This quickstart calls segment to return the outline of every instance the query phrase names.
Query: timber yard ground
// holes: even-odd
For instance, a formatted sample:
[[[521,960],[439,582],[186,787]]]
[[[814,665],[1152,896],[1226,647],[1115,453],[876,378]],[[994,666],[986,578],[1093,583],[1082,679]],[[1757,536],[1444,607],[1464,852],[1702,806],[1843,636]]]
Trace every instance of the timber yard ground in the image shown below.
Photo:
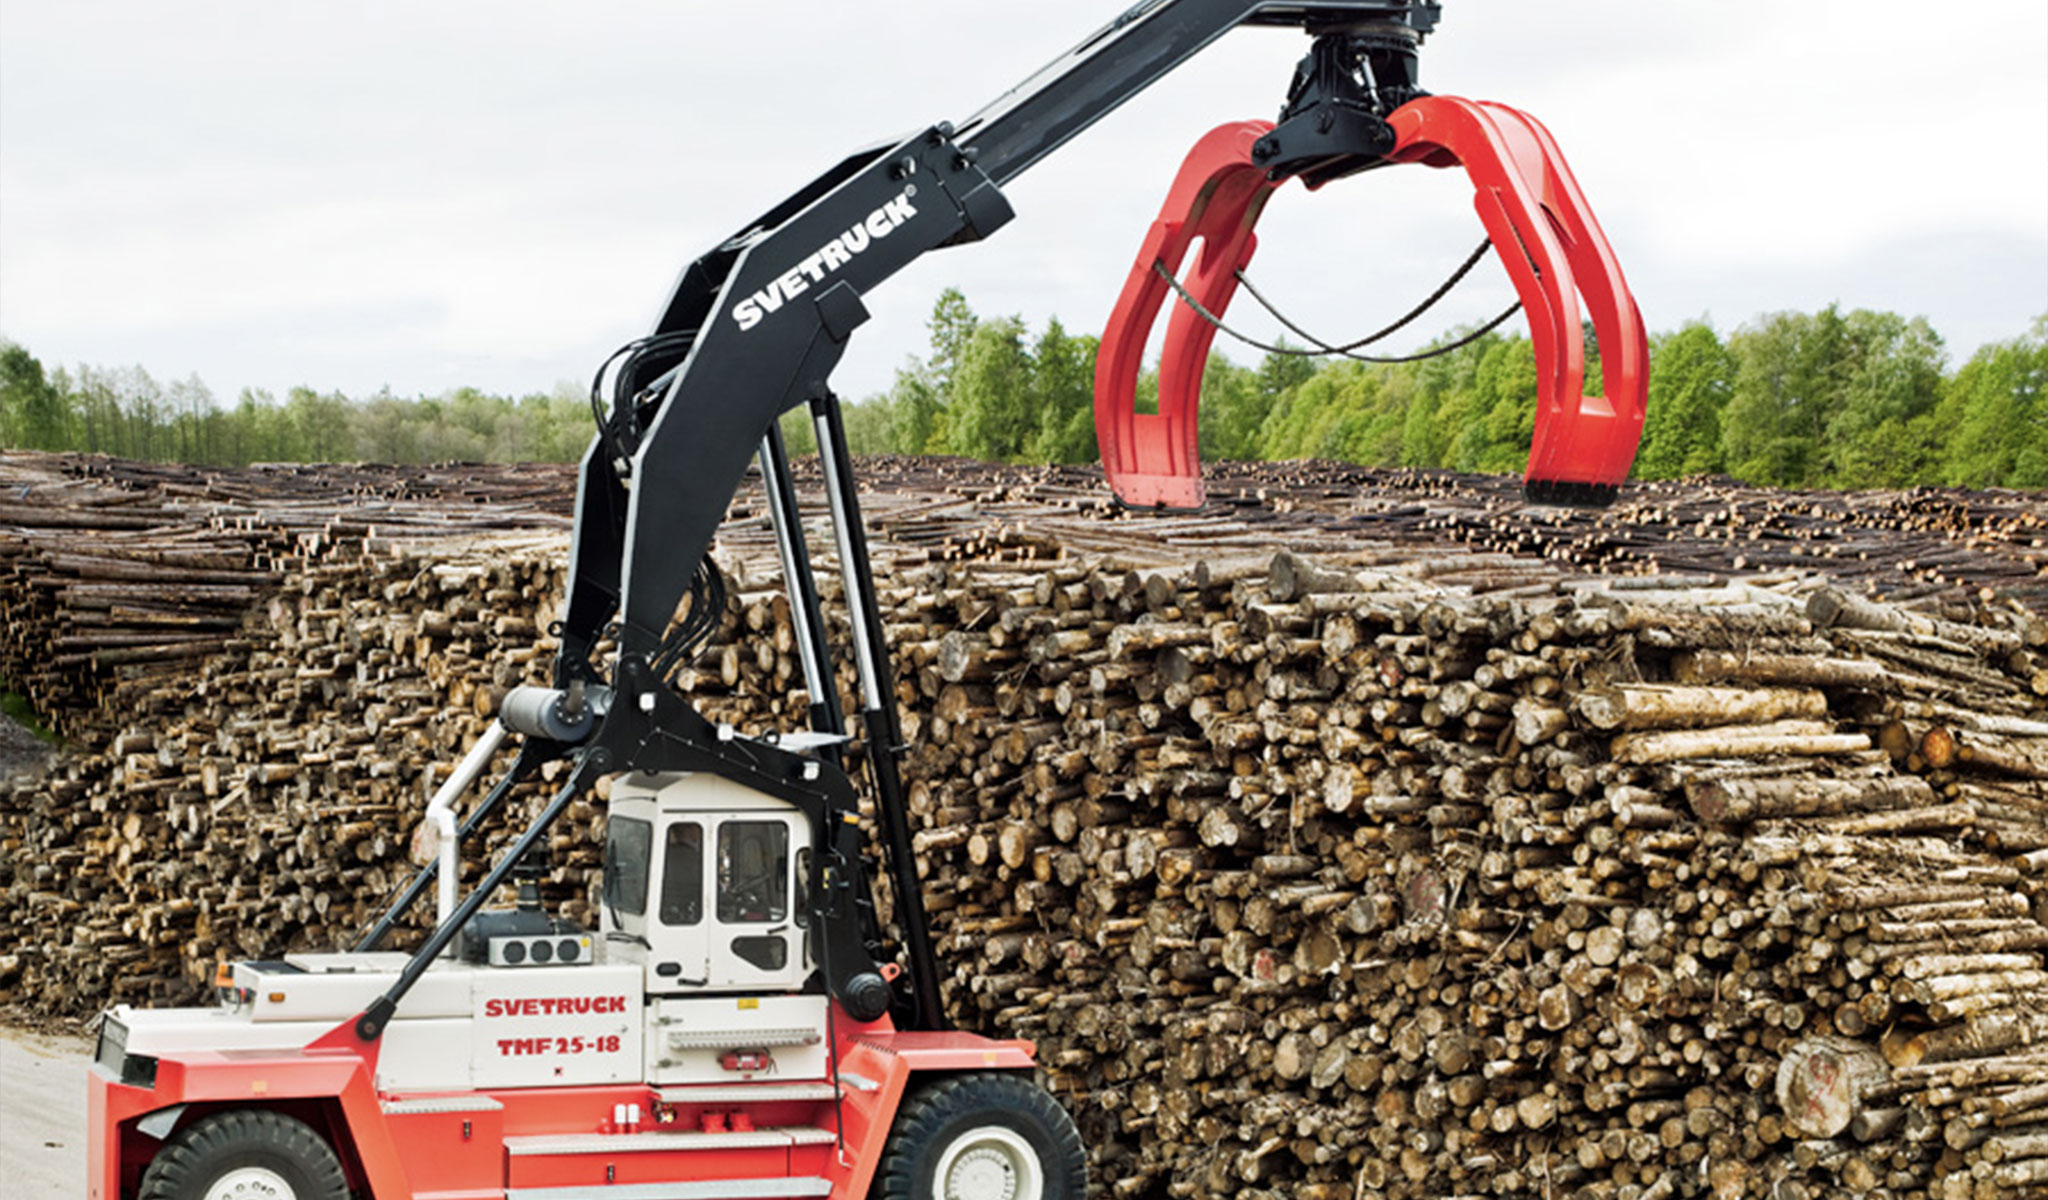
[[[47,1031],[0,1023],[0,1196],[7,1200],[54,1200],[85,1195],[86,1092],[84,1076],[93,1043],[83,1034]],[[0,778],[42,765],[51,749],[13,720],[0,716]]]
[[[16,1026],[0,1026],[0,1195],[7,1200],[55,1200],[85,1195],[86,1115],[85,1071],[90,1060],[91,1040],[79,1034],[40,1032]]]

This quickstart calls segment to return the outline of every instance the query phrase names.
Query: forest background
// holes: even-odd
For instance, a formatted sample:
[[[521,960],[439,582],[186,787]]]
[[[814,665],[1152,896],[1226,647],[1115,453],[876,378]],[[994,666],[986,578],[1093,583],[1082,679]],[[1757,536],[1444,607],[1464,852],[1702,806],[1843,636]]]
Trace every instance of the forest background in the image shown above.
[[[2014,338],[1989,344],[1956,365],[1925,319],[1833,307],[1760,316],[1725,336],[1701,321],[1653,337],[1648,424],[1633,474],[1641,480],[1723,473],[1751,483],[1801,488],[2048,487],[2048,315]],[[579,384],[513,397],[463,388],[438,396],[348,395],[296,386],[284,398],[248,388],[224,405],[197,376],[164,384],[139,367],[46,367],[26,346],[0,344],[0,446],[218,465],[298,461],[573,461],[585,451],[593,428],[589,393]],[[1267,354],[1255,367],[1211,355],[1200,410],[1200,448],[1208,459],[1267,460],[1322,458],[1372,465],[1518,473],[1530,448],[1537,391],[1533,352],[1525,336],[1490,333],[1436,358],[1394,365]],[[1068,333],[1056,318],[1035,332],[1015,317],[980,318],[958,290],[945,291],[932,309],[929,352],[901,366],[890,389],[848,407],[848,438],[855,454],[925,453],[1027,463],[1094,462],[1093,379],[1096,338]],[[784,422],[792,453],[815,447],[807,421]],[[1598,391],[1598,348],[1588,336],[1588,389]],[[1155,375],[1140,380],[1140,408],[1157,392]]]

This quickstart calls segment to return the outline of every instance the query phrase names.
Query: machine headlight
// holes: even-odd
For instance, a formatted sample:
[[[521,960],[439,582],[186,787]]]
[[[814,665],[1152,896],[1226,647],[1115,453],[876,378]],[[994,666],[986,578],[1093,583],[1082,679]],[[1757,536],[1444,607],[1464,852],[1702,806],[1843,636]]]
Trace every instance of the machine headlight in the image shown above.
[[[126,1025],[111,1015],[105,1015],[101,1022],[94,1061],[116,1074],[120,1074],[128,1033]]]
[[[128,1054],[126,1048],[129,1031],[125,1024],[109,1014],[102,1019],[95,1059],[96,1063],[115,1075],[121,1084],[146,1088],[154,1088],[158,1062],[155,1056]]]

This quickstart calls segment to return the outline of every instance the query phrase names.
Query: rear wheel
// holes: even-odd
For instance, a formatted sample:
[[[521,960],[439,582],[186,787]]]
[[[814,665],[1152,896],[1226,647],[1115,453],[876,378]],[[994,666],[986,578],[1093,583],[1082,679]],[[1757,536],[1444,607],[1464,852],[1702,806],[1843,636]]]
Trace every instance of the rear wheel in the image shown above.
[[[137,1200],[347,1200],[346,1180],[336,1156],[324,1138],[301,1120],[265,1110],[238,1110],[208,1116],[171,1138],[142,1176]]]
[[[1043,1089],[1015,1074],[971,1074],[944,1079],[922,1090],[903,1105],[881,1165],[873,1195],[884,1200],[1082,1200],[1086,1185],[1084,1153],[1071,1118]]]

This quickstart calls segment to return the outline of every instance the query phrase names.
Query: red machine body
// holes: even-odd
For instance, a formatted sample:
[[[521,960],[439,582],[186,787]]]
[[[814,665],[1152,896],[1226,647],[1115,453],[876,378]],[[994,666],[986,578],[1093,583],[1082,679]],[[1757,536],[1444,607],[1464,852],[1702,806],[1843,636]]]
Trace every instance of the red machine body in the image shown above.
[[[1614,254],[1549,132],[1535,119],[1506,105],[1427,95],[1402,105],[1387,118],[1397,140],[1384,162],[1464,167],[1475,185],[1475,208],[1528,316],[1538,371],[1539,401],[1525,485],[1532,500],[1581,504],[1609,503],[1631,468],[1644,424],[1649,348],[1645,326]],[[1097,361],[1096,412],[1099,445],[1107,476],[1120,499],[1135,507],[1192,508],[1203,502],[1197,422],[1202,375],[1217,327],[1187,304],[1175,305],[1161,355],[1157,414],[1136,412],[1135,389],[1146,341],[1171,287],[1158,268],[1177,273],[1197,239],[1203,247],[1182,285],[1211,315],[1224,313],[1257,246],[1255,226],[1278,182],[1255,159],[1254,148],[1275,127],[1267,121],[1220,125],[1192,149],[1145,239],[1104,333]],[[1581,318],[1590,315],[1601,350],[1603,395],[1586,396]]]
[[[905,1092],[918,1080],[962,1072],[1029,1071],[1031,1044],[942,1031],[896,1031],[887,1017],[864,1025],[841,1017],[836,1038],[837,1084],[802,1087],[773,1079],[701,1091],[702,1100],[676,1098],[676,1090],[637,1084],[412,1092],[380,1090],[376,1082],[380,1043],[359,1041],[350,1021],[298,1051],[190,1050],[156,1057],[149,1079],[123,1083],[121,1065],[103,1061],[89,1070],[89,1200],[113,1200],[136,1195],[143,1170],[164,1142],[145,1126],[149,1114],[168,1114],[177,1128],[188,1129],[209,1114],[259,1107],[304,1121],[335,1148],[351,1192],[368,1200],[498,1200],[507,1195],[562,1195],[695,1181],[705,1195],[818,1195],[853,1200],[867,1195]],[[817,1191],[791,1190],[805,1180],[817,1181]],[[621,1124],[621,1112],[636,1114],[636,1123]]]

